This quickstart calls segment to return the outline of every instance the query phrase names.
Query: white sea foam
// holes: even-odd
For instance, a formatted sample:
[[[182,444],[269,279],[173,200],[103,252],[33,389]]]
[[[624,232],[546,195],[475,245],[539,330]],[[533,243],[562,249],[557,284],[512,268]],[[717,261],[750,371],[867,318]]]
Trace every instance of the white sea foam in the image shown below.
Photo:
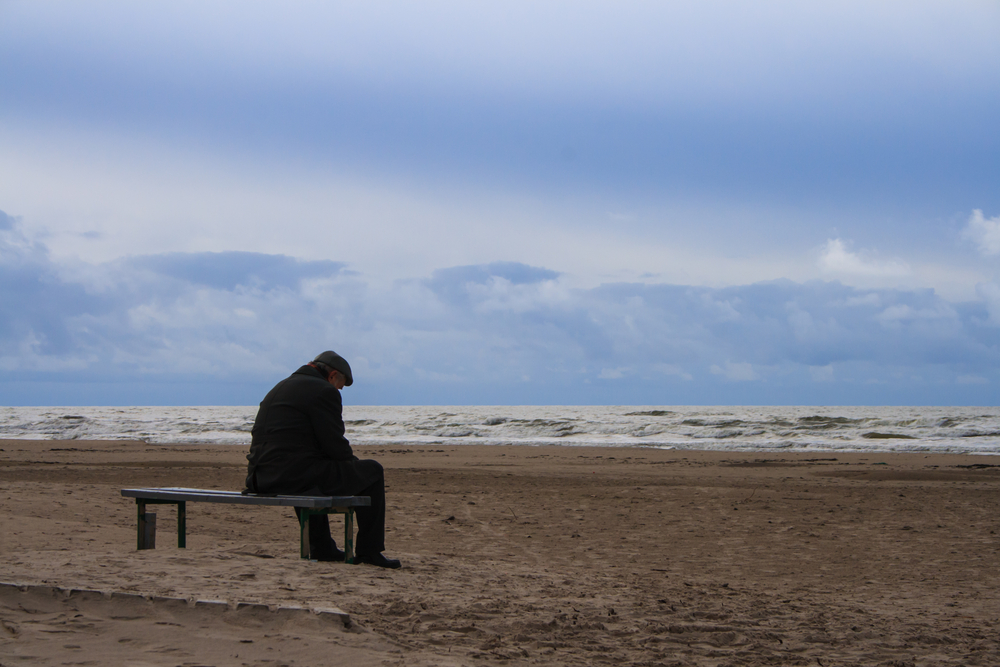
[[[518,406],[408,407],[347,405],[344,410],[350,440],[356,444],[389,444],[403,446],[446,444],[604,446],[637,446],[683,449],[750,451],[828,451],[937,452],[1000,454],[1000,407],[762,407]],[[30,407],[0,408],[0,438],[67,439],[134,439],[163,444],[204,443],[248,445],[256,407]]]

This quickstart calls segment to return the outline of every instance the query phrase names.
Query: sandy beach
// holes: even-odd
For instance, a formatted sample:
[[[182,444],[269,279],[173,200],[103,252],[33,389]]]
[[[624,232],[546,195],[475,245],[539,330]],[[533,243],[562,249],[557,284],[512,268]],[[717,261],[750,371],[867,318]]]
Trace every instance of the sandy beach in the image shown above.
[[[555,447],[357,447],[359,456],[379,459],[388,471],[388,555],[404,560],[399,571],[298,559],[297,526],[289,509],[189,504],[187,549],[176,548],[174,509],[159,507],[156,550],[135,551],[135,504],[118,492],[129,486],[183,486],[239,490],[245,473],[244,448],[231,446],[162,446],[131,442],[2,440],[0,444],[0,565],[0,649],[0,665],[712,665],[847,665],[918,666],[1000,664],[1000,535],[1000,458],[958,455],[737,453]],[[342,533],[340,518],[332,519],[334,535]]]

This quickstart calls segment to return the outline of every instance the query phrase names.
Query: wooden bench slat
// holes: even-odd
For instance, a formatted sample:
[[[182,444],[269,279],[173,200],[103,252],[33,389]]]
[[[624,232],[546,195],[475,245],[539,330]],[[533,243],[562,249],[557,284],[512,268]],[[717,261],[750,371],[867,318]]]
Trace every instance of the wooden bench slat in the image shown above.
[[[236,504],[317,508],[370,506],[370,498],[366,496],[316,496],[243,494],[236,491],[226,491],[172,487],[148,488],[122,489],[120,495],[139,499],[226,503]]]

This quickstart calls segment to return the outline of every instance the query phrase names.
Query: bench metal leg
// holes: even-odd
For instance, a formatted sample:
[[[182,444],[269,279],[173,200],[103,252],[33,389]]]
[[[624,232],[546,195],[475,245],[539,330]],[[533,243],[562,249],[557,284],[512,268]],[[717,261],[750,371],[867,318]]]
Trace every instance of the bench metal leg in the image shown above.
[[[146,504],[175,504],[177,509],[178,548],[186,548],[186,501],[148,501],[137,498],[137,550],[155,549],[155,533],[156,529],[155,514],[146,512]]]
[[[309,532],[308,528],[310,515],[312,514],[308,508],[299,508],[300,536],[300,558],[305,559],[310,559],[310,547]]]
[[[177,520],[178,542],[178,548],[186,548],[186,501],[181,501],[177,503]]]
[[[345,518],[345,562],[350,564],[354,562],[354,509],[349,507],[344,514]]]
[[[354,508],[336,508],[331,510],[325,509],[297,508],[300,527],[300,558],[305,559],[311,559],[311,554],[309,536],[309,517],[316,515],[343,514],[345,521],[345,534],[344,547],[346,563],[353,563],[355,555],[354,550]]]
[[[137,499],[137,541],[137,550],[143,550],[151,547],[147,546],[146,534],[147,529],[146,508],[146,503],[140,499]]]

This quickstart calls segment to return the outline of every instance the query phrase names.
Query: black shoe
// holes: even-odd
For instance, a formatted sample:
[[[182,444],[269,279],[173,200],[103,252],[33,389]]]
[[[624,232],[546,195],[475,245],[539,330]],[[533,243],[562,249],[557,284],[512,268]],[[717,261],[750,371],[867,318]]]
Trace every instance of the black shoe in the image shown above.
[[[322,562],[344,562],[346,556],[345,552],[335,547],[331,550],[322,550],[317,553],[311,554],[311,559]]]
[[[354,564],[369,564],[390,569],[397,569],[401,568],[401,563],[399,560],[386,558],[382,553],[371,555],[356,555],[354,559]]]
[[[345,551],[339,549],[332,538],[326,537],[326,539],[321,541],[317,544],[317,540],[310,540],[311,559],[324,562],[345,562]]]

